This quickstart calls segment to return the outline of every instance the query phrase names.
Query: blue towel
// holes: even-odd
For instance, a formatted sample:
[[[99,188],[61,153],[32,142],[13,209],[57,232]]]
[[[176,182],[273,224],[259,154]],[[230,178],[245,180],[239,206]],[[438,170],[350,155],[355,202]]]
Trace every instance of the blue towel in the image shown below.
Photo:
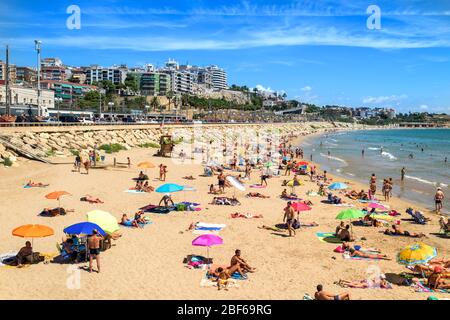
[[[194,229],[198,230],[209,231],[221,231],[222,229],[223,228],[215,227],[197,227]]]
[[[231,277],[233,278],[231,279],[242,280],[247,280],[248,278],[248,276],[246,275],[242,276],[239,272],[234,272]]]

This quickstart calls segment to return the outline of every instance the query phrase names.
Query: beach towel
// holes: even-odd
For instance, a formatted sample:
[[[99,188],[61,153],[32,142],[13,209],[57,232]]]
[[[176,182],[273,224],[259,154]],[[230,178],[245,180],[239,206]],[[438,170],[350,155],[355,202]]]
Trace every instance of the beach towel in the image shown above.
[[[211,234],[218,235],[218,231],[204,230],[195,230],[191,233],[194,235],[204,235]]]
[[[448,289],[440,289],[434,290],[429,288],[425,285],[423,281],[419,281],[412,284],[411,287],[414,288],[415,292],[427,292],[446,293],[450,293],[450,290]]]
[[[143,194],[147,193],[145,191],[141,191],[132,189],[129,189],[124,191],[126,193],[139,194]]]
[[[341,207],[355,207],[355,205],[346,203],[342,203],[340,204],[333,204],[334,206]]]
[[[283,200],[288,201],[301,201],[302,199],[303,198],[293,197],[279,197]]]
[[[244,218],[248,219],[255,218],[263,218],[263,215],[259,214],[260,215],[254,215],[249,213],[245,214],[237,213],[233,213],[229,216],[232,218]]]
[[[0,254],[0,267],[4,266],[8,266],[8,265],[3,263],[3,261],[8,260],[14,258],[17,254],[17,252],[7,252],[9,253]]]
[[[204,231],[220,231],[223,229],[219,227],[197,227],[194,229]]]
[[[138,225],[140,228],[144,228],[145,226],[146,225],[153,224],[153,222],[148,220],[147,219],[145,223],[138,223]],[[134,219],[130,219],[130,224],[128,225],[119,224],[120,226],[128,228],[133,228],[132,221],[133,223]]]
[[[344,253],[343,256],[344,259],[357,260],[370,260],[368,261],[375,260],[381,260],[377,258],[358,257],[352,257],[349,255]]]
[[[33,188],[45,188],[48,186],[34,186],[25,185],[22,187],[26,189]]]
[[[156,207],[153,208],[146,211],[146,212],[160,214],[167,214],[171,211],[175,210],[175,208],[173,207],[168,207],[170,208],[156,206]]]
[[[266,188],[266,186],[265,185],[254,184],[249,186],[251,187],[249,188]]]
[[[226,227],[226,224],[218,224],[208,223],[200,222],[196,224],[196,227],[215,228],[220,228],[222,229]]]
[[[207,278],[202,278],[200,282],[200,286],[203,287],[217,287],[217,282]],[[229,281],[227,288],[239,288],[239,284],[234,280],[236,279],[230,279],[233,281]]]
[[[327,233],[319,232],[317,234],[316,232],[316,236],[321,242],[332,243],[342,243],[342,241],[337,237],[336,237],[334,233],[330,232]]]
[[[238,272],[234,272],[231,276],[232,279],[241,280],[247,280],[248,278],[248,276],[244,274],[244,276],[243,276]]]

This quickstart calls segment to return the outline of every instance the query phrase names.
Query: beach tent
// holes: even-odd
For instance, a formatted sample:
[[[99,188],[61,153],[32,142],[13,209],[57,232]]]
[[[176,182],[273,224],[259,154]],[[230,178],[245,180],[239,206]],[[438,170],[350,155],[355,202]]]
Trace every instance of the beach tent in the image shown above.
[[[14,229],[13,228],[12,235],[24,238],[31,238],[32,240],[32,246],[34,249],[34,238],[38,238],[47,237],[53,235],[54,235],[54,230],[48,226],[36,224],[30,224],[26,225],[23,225]],[[33,256],[31,258],[33,261]]]
[[[428,245],[424,243],[414,243],[416,244],[409,245],[404,248],[398,253],[397,258],[398,263],[405,265],[413,265],[422,264],[426,263],[432,259],[437,256],[437,249]]]
[[[119,226],[116,218],[109,213],[101,210],[94,210],[87,213],[87,218],[88,222],[91,222],[98,225],[99,226],[107,233],[111,234],[119,230]]]

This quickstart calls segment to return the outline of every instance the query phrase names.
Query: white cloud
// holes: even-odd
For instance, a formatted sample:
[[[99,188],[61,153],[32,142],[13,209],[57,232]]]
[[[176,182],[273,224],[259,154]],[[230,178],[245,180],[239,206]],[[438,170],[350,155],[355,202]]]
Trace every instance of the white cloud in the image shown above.
[[[395,103],[398,105],[400,101],[408,98],[408,96],[403,94],[403,95],[380,96],[375,97],[369,96],[371,97],[366,97],[363,99],[363,103],[366,104],[378,104]]]
[[[309,92],[312,91],[312,87],[308,86],[304,86],[306,87],[301,88],[301,91],[305,92]]]
[[[267,88],[262,85],[258,84],[257,86],[256,84],[256,89],[261,92],[272,93],[275,91],[273,90],[269,87],[267,87]]]
[[[420,105],[419,109],[420,108],[422,110],[428,110],[429,108],[429,106],[427,105]]]

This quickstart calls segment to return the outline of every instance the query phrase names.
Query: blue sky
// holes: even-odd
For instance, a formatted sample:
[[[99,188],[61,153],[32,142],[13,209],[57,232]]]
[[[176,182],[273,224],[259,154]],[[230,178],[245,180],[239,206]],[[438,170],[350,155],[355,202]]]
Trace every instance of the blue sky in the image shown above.
[[[196,0],[151,1],[77,0],[8,0],[0,3],[0,45],[10,44],[11,60],[18,65],[35,65],[34,39],[43,40],[43,56],[58,56],[68,65],[84,65],[95,64],[108,65],[125,63],[131,66],[147,63],[161,65],[169,58],[175,58],[180,62],[198,65],[217,64],[227,69],[230,83],[243,84],[287,92],[290,98],[318,104],[337,104],[351,106],[392,107],[402,112],[409,111],[450,112],[450,1],[444,0],[425,1],[421,0],[372,1],[354,0],[302,0],[296,1],[274,0],[249,1],[217,0],[212,1]],[[66,10],[69,5],[78,5],[81,10],[81,30],[69,30],[66,26],[67,15]],[[381,30],[369,30],[365,24],[369,16],[366,10],[373,3],[381,8]]]

